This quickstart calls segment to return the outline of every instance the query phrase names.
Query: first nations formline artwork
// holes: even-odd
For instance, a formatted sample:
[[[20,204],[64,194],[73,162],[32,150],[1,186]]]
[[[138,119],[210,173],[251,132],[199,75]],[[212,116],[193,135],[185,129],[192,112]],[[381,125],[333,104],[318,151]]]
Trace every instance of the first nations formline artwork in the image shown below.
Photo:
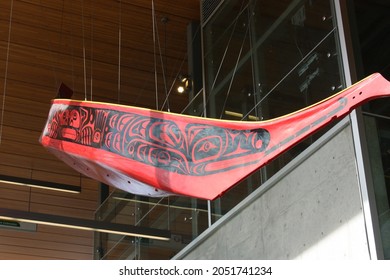
[[[172,195],[180,195],[204,199],[214,200],[255,171],[302,140],[333,121],[347,115],[355,108],[373,99],[390,96],[390,83],[377,72],[334,95],[313,105],[285,116],[266,121],[233,121],[204,118],[121,105],[88,101],[78,101],[67,99],[54,99],[40,140],[41,144],[60,159],[79,172],[91,178],[134,194],[157,197]]]

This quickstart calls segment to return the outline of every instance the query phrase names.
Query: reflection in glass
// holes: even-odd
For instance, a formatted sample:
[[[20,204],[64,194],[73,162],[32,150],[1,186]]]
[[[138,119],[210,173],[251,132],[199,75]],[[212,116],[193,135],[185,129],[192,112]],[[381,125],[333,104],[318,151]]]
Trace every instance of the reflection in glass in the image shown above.
[[[95,259],[170,259],[183,248],[187,245],[197,236],[207,228],[207,208],[206,201],[199,200],[182,197],[175,197],[153,198],[137,196],[117,190],[116,189],[95,213],[95,219],[108,222],[117,223],[168,230],[172,233],[170,241],[162,241],[143,238],[123,236],[113,234],[99,233],[95,233]]]
[[[207,117],[242,120],[266,120],[285,115],[315,103],[343,89],[340,72],[336,29],[332,14],[332,7],[329,1],[262,1],[234,0],[226,2],[203,27],[204,49],[205,90],[207,97]],[[308,146],[320,135],[317,134],[296,146],[236,186],[213,204],[214,213],[223,215]]]
[[[388,117],[377,114],[373,115],[367,112],[364,118],[366,132],[370,159],[370,164],[374,186],[374,190],[377,210],[384,254],[385,259],[390,259],[390,180],[390,118]]]

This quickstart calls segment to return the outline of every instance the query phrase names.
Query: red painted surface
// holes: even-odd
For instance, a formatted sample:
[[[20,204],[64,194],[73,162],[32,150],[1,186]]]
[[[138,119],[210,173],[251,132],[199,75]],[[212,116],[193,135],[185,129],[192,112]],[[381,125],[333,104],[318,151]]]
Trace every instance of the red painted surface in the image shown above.
[[[374,74],[350,87],[316,104],[286,116],[264,122],[248,122],[220,120],[194,117],[127,106],[104,103],[58,99],[53,102],[46,125],[40,140],[43,146],[81,173],[100,181],[132,193],[150,196],[162,196],[170,194],[182,195],[212,200],[220,196],[237,183],[288,149],[330,122],[346,115],[354,108],[372,99],[390,96],[390,83],[379,74]]]

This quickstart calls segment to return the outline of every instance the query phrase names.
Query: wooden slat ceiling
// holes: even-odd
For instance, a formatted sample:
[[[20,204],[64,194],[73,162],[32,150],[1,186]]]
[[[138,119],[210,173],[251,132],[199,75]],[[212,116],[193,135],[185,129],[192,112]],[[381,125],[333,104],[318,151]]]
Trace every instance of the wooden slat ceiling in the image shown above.
[[[155,52],[158,83],[159,106],[163,104],[166,94],[165,87],[169,90],[179,73],[187,73],[187,25],[194,20],[199,20],[200,8],[199,0],[184,1],[174,0],[154,0],[155,30],[156,44],[153,43],[153,32],[152,1],[138,0],[77,0],[73,1],[59,0],[10,0],[0,2],[0,108],[4,107],[0,151],[0,165],[11,165],[16,168],[45,169],[53,162],[53,157],[40,147],[38,139],[47,117],[51,99],[55,97],[60,84],[64,83],[74,90],[73,99],[84,99],[86,94],[88,100],[113,102],[156,109],[155,70]],[[169,98],[170,109],[174,112],[181,112],[189,99],[172,91]],[[66,167],[62,167],[60,172],[71,173]],[[18,163],[19,157],[25,157],[23,161]],[[49,161],[44,167],[42,161]],[[169,19],[164,24],[163,18]]]
[[[154,45],[157,53],[157,69],[159,81],[160,104],[165,95],[161,61],[164,62],[165,78],[168,90],[179,72],[187,72],[186,59],[186,27],[189,21],[199,19],[199,1],[178,1],[154,0],[156,29],[159,40],[153,45],[152,1],[112,1],[102,0],[98,1],[86,0],[71,1],[59,0],[50,1],[36,0],[28,0],[22,1],[14,0],[11,27],[11,33],[8,64],[7,91],[7,101],[12,102],[11,98],[28,99],[32,102],[47,103],[55,95],[59,84],[63,82],[75,90],[75,99],[84,99],[86,86],[89,100],[92,93],[92,100],[107,101],[117,101],[119,97],[121,103],[155,108],[154,57]],[[0,1],[0,28],[1,74],[3,84],[7,48],[11,1]],[[186,102],[185,97],[172,94],[171,103],[178,103],[177,110]],[[120,63],[120,91],[118,90],[119,72]],[[161,22],[164,17],[168,19],[167,23]],[[119,56],[119,31],[121,35]],[[7,111],[16,110],[6,106]],[[158,56],[161,50],[163,57]],[[86,84],[83,78],[86,73]]]
[[[157,44],[153,45],[152,0],[5,0],[0,2],[0,174],[81,186],[81,194],[67,194],[0,183],[0,206],[5,208],[81,218],[92,219],[98,206],[98,182],[82,176],[49,153],[39,144],[38,140],[47,118],[51,99],[55,98],[60,84],[64,83],[74,90],[73,99],[84,99],[107,102],[112,102],[156,109],[154,48],[156,49],[159,107],[163,102],[166,95],[162,69],[163,65],[168,90],[179,73],[187,73],[187,26],[191,21],[199,19],[200,0],[154,0]],[[38,227],[37,232],[25,233],[0,229],[0,259],[93,259],[92,234],[74,230],[65,232],[73,236],[82,234],[87,243],[80,247],[78,241],[62,238],[63,230],[55,233],[56,228]],[[188,97],[172,92],[169,101],[171,111],[180,113],[188,101]],[[165,24],[163,18],[169,19]]]
[[[174,0],[154,0],[156,29],[156,45],[153,44],[152,2],[141,0],[124,0],[120,1],[108,0],[10,0],[0,2],[0,114],[1,118],[0,167],[0,174],[82,186],[82,193],[75,196],[59,194],[40,190],[32,190],[0,184],[0,202],[2,207],[87,218],[92,218],[97,205],[98,183],[83,177],[50,154],[39,144],[38,139],[45,124],[51,101],[56,95],[60,84],[64,83],[74,90],[73,99],[84,99],[86,94],[88,100],[113,102],[156,109],[155,86],[155,48],[158,82],[159,106],[163,103],[166,94],[162,66],[168,90],[179,73],[187,73],[187,26],[191,21],[199,19],[199,0],[184,1]],[[171,111],[180,112],[187,105],[188,97],[171,92],[169,102]],[[162,18],[168,18],[167,22],[163,23]],[[118,84],[120,79],[120,92]]]

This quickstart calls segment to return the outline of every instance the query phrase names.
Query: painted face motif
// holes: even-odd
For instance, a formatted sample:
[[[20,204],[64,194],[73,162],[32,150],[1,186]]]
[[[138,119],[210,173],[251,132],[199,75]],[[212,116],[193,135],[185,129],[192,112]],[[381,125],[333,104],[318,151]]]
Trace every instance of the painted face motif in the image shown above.
[[[80,118],[80,114],[78,110],[72,109],[74,110],[66,110],[61,113],[60,112],[60,117],[61,135],[63,138],[75,141],[76,140],[79,133],[79,130],[81,122]]]
[[[75,129],[79,129],[80,127],[81,120],[80,119],[80,114],[77,110],[73,109],[70,113],[69,126]]]
[[[69,122],[69,118],[70,112],[69,110],[64,110],[59,113],[60,119],[60,125],[61,127],[65,127],[68,126]]]
[[[198,124],[194,123],[184,126],[179,122],[171,121],[134,114],[130,114],[100,109],[68,107],[58,111],[52,121],[53,128],[49,128],[54,136],[55,125],[59,126],[59,139],[77,143],[87,146],[98,148],[118,154],[139,162],[180,174],[188,174],[199,176],[221,172],[237,168],[246,164],[242,159],[248,155],[255,153],[259,154],[265,151],[270,141],[270,136],[268,131],[264,129],[240,130],[224,128],[218,128],[205,124]]]

